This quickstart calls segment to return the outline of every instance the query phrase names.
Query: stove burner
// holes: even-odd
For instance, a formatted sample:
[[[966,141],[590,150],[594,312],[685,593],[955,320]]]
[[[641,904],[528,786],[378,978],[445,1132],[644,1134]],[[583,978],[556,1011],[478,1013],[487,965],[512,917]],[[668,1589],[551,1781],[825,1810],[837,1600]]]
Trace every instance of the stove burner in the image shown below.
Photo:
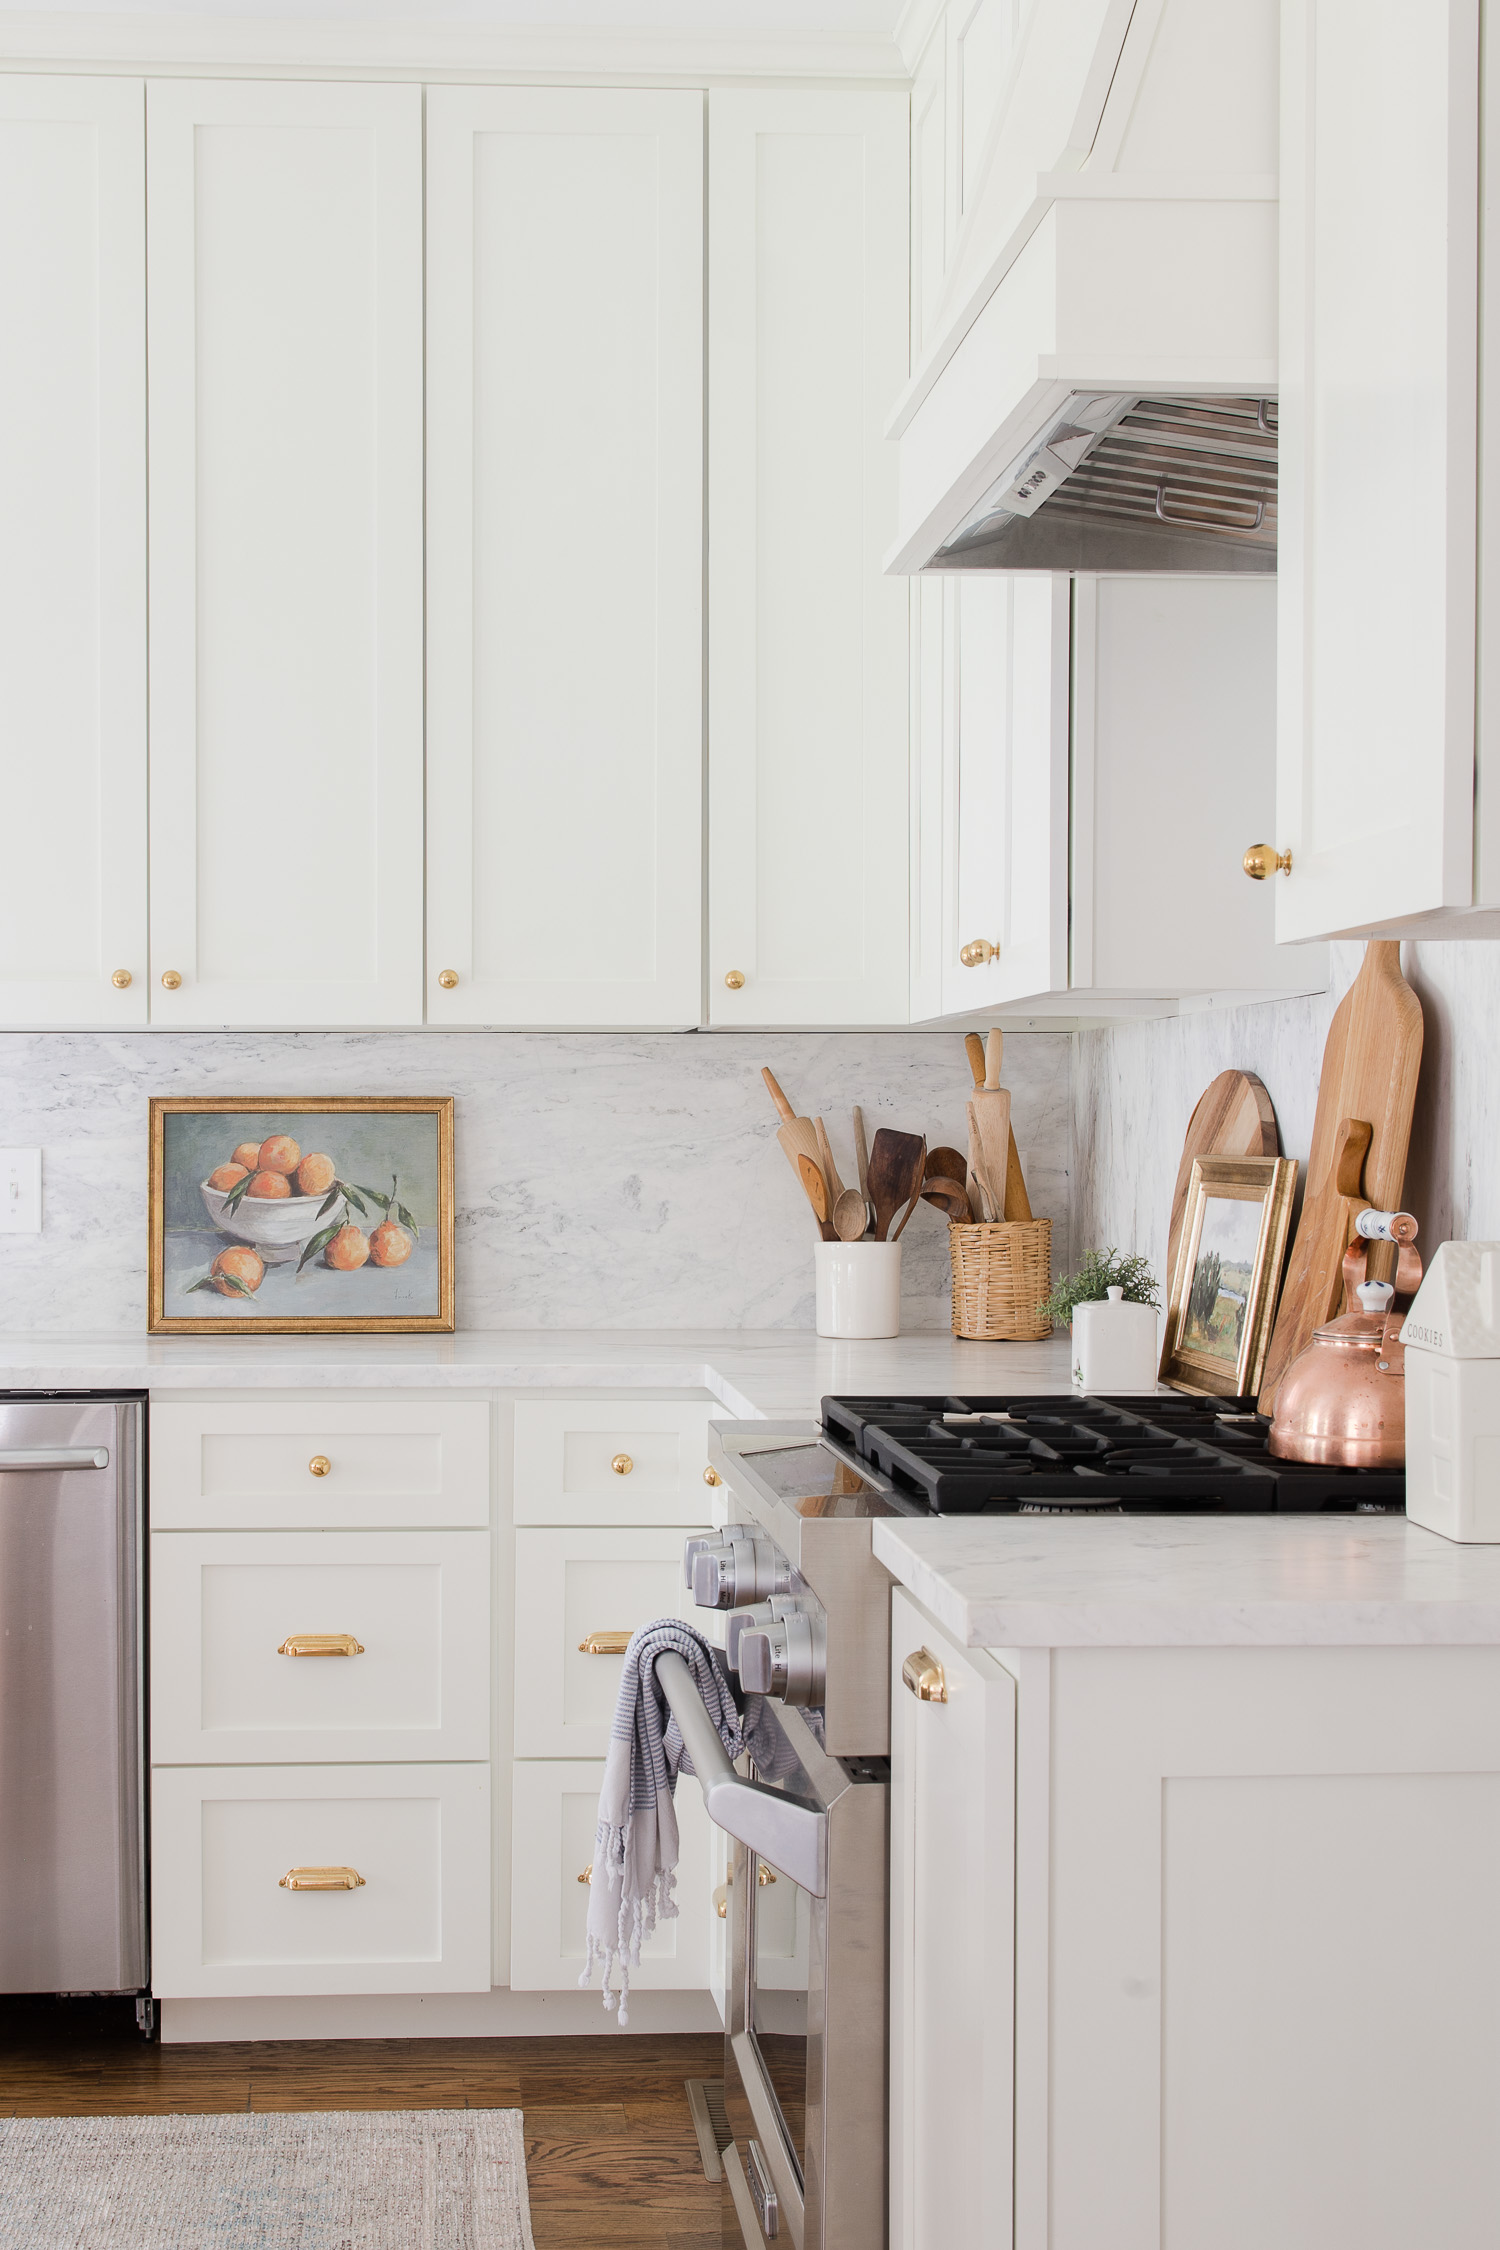
[[[826,1397],[821,1404],[824,1430],[890,1482],[903,1505],[932,1513],[1137,1513],[1404,1512],[1404,1474],[1399,1471],[1345,1469],[1282,1461],[1268,1452],[1269,1421],[1257,1413],[1253,1399],[1137,1394],[1126,1398],[1057,1396],[906,1398]]]

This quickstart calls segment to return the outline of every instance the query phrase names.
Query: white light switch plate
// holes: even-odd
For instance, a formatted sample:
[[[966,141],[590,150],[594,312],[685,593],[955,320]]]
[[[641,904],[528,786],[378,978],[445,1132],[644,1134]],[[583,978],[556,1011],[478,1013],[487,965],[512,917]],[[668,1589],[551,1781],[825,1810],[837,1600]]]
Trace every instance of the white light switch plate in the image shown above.
[[[39,1233],[42,1229],[41,1190],[41,1149],[0,1149],[0,1232],[19,1233]]]

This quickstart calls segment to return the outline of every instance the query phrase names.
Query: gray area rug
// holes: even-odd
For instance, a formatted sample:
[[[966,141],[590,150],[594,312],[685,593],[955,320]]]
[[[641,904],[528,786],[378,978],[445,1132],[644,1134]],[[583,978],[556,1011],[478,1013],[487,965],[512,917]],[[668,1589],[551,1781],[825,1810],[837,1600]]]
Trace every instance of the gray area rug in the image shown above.
[[[415,2110],[0,2120],[0,2250],[533,2250],[520,2113],[516,2110]]]

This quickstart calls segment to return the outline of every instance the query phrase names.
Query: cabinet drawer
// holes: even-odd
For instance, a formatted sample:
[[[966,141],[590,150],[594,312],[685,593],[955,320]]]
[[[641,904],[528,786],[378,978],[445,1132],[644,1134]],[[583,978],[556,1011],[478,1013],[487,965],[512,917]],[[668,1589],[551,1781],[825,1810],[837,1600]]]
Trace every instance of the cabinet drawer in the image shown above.
[[[471,1991],[490,1989],[489,1768],[475,1764],[446,1766],[194,1768],[159,1769],[153,1776],[153,1990],[167,1997]],[[285,1888],[281,1879],[294,1869],[351,1867],[363,1880],[360,1888],[323,1891]]]
[[[707,1421],[722,1409],[708,1402],[520,1404],[515,1409],[515,1475],[514,1520],[519,1524],[699,1524],[709,1512],[705,1494]]]
[[[632,1632],[655,1617],[668,1615],[703,1621],[684,1583],[682,1565],[684,1532],[678,1528],[603,1527],[567,1530],[523,1529],[516,1533],[515,1669],[515,1754],[519,1757],[604,1757],[623,1663],[621,1655],[586,1653],[581,1645],[592,1632]]]
[[[513,1826],[511,1986],[518,1991],[575,1989],[585,1961],[589,1888],[579,1877],[592,1865],[603,1760],[519,1761],[513,1768]],[[706,1989],[709,1981],[709,1933],[714,1914],[711,1839],[715,1833],[704,1810],[698,1783],[685,1775],[675,1795],[681,1846],[676,1888],[678,1918],[660,1923],[629,1976],[633,1989]]]
[[[150,1416],[152,1528],[320,1529],[488,1525],[489,1519],[489,1408],[484,1402],[380,1403],[373,1400],[307,1404],[153,1405]]]
[[[157,1764],[318,1760],[485,1759],[489,1753],[489,1537],[484,1531],[429,1533],[156,1533],[152,1539],[152,1759]],[[357,1647],[349,1654],[281,1654],[290,1636],[347,1636]]]

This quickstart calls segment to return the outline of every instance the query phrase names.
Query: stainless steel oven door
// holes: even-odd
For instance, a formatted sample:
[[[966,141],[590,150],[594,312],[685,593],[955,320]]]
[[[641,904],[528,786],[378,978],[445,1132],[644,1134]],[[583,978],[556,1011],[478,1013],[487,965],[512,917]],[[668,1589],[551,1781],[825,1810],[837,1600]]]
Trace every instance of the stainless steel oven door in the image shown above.
[[[727,2250],[757,2250],[765,2241],[786,2241],[796,2250],[878,2250],[886,2241],[886,2126],[888,1769],[885,1760],[837,1760],[827,1757],[802,1712],[767,1703],[777,1745],[773,1773],[759,1766],[755,1777],[819,1805],[827,1821],[826,1882],[820,1896],[743,1842],[735,1845],[728,1894],[725,2097],[735,2144],[725,2154],[724,2242]]]

